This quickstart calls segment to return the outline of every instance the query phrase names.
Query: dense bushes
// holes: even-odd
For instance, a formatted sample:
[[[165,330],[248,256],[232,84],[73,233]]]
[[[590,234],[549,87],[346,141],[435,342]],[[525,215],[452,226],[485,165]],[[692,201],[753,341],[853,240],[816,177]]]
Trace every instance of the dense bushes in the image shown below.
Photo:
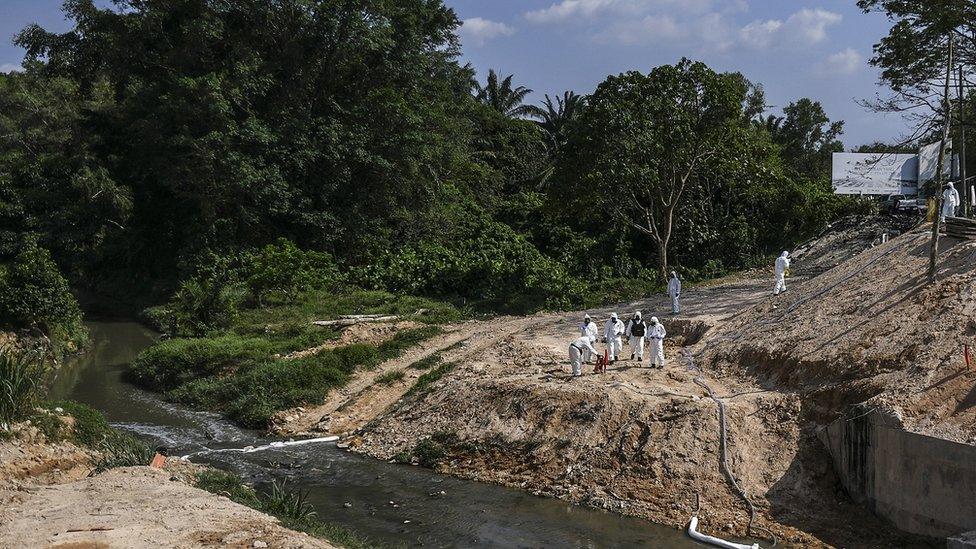
[[[356,271],[353,279],[363,286],[385,289],[398,294],[428,295],[446,298],[466,298],[476,301],[481,307],[500,311],[525,312],[546,308],[569,308],[582,302],[586,286],[569,274],[563,266],[542,254],[538,249],[506,225],[485,219],[475,219],[465,222],[451,243],[424,242],[408,245]]]
[[[71,293],[67,282],[51,258],[50,253],[31,238],[26,238],[17,251],[8,261],[0,261],[0,324],[9,329],[24,329],[31,328],[40,330],[56,342],[79,341],[84,339],[84,329],[81,323],[81,314],[77,302]]]
[[[268,294],[276,294],[286,301],[292,301],[302,292],[315,289],[326,289],[335,287],[342,279],[337,266],[331,255],[319,252],[300,250],[292,241],[282,238],[276,242],[248,255],[245,261],[246,267],[246,283],[254,297],[261,303]]]

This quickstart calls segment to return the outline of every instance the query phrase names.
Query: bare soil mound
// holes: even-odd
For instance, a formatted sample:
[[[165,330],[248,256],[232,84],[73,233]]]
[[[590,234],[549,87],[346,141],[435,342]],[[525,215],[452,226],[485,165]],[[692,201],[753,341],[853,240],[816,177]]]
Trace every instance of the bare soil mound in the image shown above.
[[[7,547],[213,547],[217,546],[234,547],[329,548],[334,546],[320,540],[283,528],[272,518],[222,497],[194,488],[174,479],[169,471],[139,467],[113,470],[104,474],[66,484],[37,488],[28,492],[0,493],[0,544]]]
[[[882,235],[886,234],[891,239],[903,234],[916,225],[917,221],[914,217],[899,215],[877,215],[875,216],[852,216],[833,223],[821,234],[797,247],[792,254],[795,260],[794,273],[800,276],[815,276],[833,268],[882,242]]]
[[[880,245],[797,287],[777,299],[770,299],[742,313],[715,332],[701,362],[716,375],[754,378],[764,387],[800,391],[811,406],[811,418],[821,422],[829,421],[849,405],[864,402],[902,420],[906,429],[963,442],[976,443],[976,367],[967,367],[964,346],[976,344],[976,271],[976,242],[943,238],[940,245],[937,283],[929,284],[926,277],[929,253],[929,229],[917,229],[887,243]]]

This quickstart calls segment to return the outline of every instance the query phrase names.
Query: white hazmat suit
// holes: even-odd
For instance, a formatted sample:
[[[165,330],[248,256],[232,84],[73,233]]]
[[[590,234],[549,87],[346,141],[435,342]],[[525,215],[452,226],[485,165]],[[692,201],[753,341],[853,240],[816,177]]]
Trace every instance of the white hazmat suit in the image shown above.
[[[642,313],[637,312],[627,325],[626,332],[632,351],[631,359],[636,358],[638,362],[642,362],[644,353],[645,339],[647,332],[647,326],[642,317]]]
[[[656,317],[652,317],[649,324],[647,337],[649,341],[650,363],[652,367],[657,366],[663,368],[665,364],[664,345],[663,343],[667,333],[664,327]]]
[[[573,377],[578,377],[582,375],[582,356],[584,352],[596,354],[593,344],[596,340],[596,336],[582,336],[573,342],[569,348],[569,359],[571,364]]]
[[[593,322],[590,316],[586,315],[583,322],[580,326],[581,337],[593,337],[592,341],[596,341],[599,336],[599,329],[595,322]],[[583,355],[583,361],[587,363],[594,359],[594,355],[588,350],[584,350]]]
[[[668,286],[668,295],[670,296],[672,305],[672,314],[680,314],[680,305],[679,300],[681,292],[681,282],[676,272],[672,271]]]
[[[622,340],[622,336],[625,331],[625,327],[622,321],[620,321],[616,313],[613,313],[605,325],[604,336],[606,340],[609,353],[608,352],[610,361],[616,361],[619,357],[623,345]]]
[[[943,193],[942,201],[943,199],[942,209],[940,214],[941,222],[945,222],[946,217],[956,217],[956,211],[960,204],[960,199],[958,191],[955,188],[953,183],[948,183]]]
[[[774,295],[778,295],[787,290],[785,279],[786,272],[790,266],[789,251],[784,251],[780,257],[776,260],[775,265],[776,285],[774,289]]]

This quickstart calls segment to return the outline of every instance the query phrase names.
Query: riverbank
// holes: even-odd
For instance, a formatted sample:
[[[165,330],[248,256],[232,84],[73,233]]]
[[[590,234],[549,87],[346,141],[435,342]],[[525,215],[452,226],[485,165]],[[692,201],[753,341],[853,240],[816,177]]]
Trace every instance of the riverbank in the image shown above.
[[[169,460],[164,468],[122,467],[96,474],[104,457],[102,452],[67,441],[50,441],[35,425],[18,424],[0,445],[0,545],[10,547],[49,546],[92,547],[210,547],[216,545],[243,547],[334,548],[331,543],[283,527],[278,519],[196,487],[202,468],[176,460]]]

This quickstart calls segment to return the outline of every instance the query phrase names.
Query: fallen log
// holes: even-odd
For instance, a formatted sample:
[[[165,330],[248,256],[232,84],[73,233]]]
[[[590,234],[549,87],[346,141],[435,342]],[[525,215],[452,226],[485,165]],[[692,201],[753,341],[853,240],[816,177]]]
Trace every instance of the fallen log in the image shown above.
[[[346,327],[363,323],[388,322],[396,321],[400,319],[400,316],[395,315],[377,316],[350,318],[341,317],[335,320],[321,321],[313,321],[311,324],[322,327]]]

